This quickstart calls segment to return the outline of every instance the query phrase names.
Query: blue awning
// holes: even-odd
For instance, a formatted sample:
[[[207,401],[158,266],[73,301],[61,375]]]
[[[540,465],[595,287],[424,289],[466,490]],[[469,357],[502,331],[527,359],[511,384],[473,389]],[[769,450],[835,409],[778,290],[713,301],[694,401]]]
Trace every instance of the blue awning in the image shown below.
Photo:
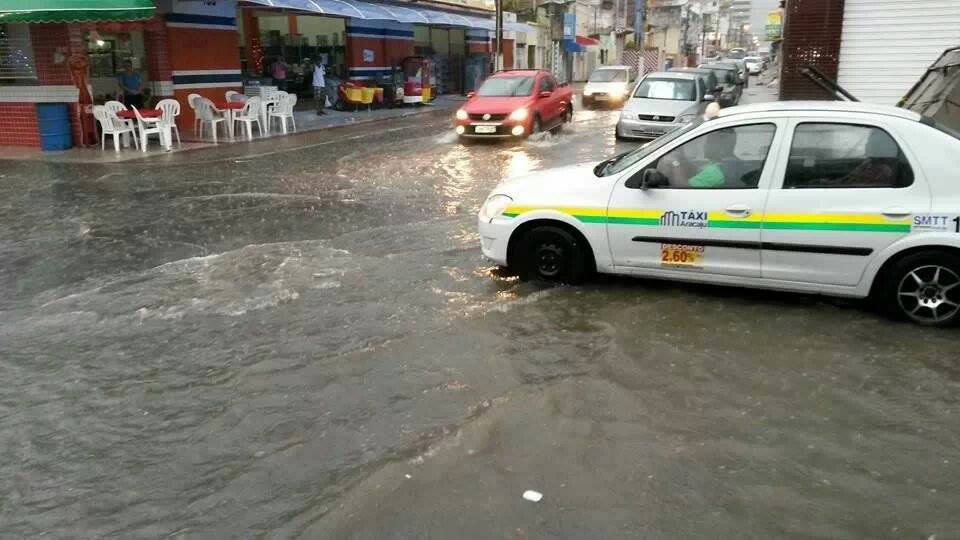
[[[270,7],[300,11],[311,13],[344,17],[348,17],[364,19],[368,18],[364,14],[359,8],[349,3],[342,0],[248,0],[252,3]]]
[[[281,9],[299,11],[310,14],[324,15],[371,20],[386,20],[404,23],[423,24],[435,26],[457,27],[495,31],[495,20],[473,15],[464,15],[419,7],[410,7],[393,4],[382,4],[357,0],[244,0],[248,3]],[[523,23],[504,22],[504,30],[524,33],[533,31],[532,27]]]
[[[574,40],[562,40],[563,44],[564,50],[569,53],[575,53],[584,52],[585,48]]]

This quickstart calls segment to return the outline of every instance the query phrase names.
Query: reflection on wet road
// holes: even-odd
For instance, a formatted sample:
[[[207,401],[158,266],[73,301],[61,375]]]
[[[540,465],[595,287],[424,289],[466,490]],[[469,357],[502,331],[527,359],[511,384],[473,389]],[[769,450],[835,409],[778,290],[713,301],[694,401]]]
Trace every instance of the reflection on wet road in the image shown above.
[[[960,531],[960,440],[958,334],[887,323],[858,305],[830,299],[607,278],[581,287],[540,288],[497,273],[479,254],[474,215],[499,178],[605,157],[636,145],[613,142],[614,111],[580,111],[565,132],[520,143],[459,145],[441,115],[405,119],[374,135],[347,129],[252,145],[245,154],[184,152],[156,163],[75,166],[0,161],[0,366],[1,372],[0,537],[217,537],[394,538],[463,536],[480,538],[615,537],[949,537]],[[545,494],[538,504],[520,498],[528,488]]]

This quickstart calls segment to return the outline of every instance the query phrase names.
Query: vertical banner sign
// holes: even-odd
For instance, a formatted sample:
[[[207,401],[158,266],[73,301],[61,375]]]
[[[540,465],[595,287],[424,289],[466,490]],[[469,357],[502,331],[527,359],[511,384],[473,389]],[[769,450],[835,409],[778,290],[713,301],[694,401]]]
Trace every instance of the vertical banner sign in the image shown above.
[[[576,37],[576,18],[574,13],[565,13],[563,16],[563,40],[575,41]]]
[[[781,38],[782,27],[780,10],[775,10],[768,12],[765,27],[766,40],[770,41],[774,41]]]

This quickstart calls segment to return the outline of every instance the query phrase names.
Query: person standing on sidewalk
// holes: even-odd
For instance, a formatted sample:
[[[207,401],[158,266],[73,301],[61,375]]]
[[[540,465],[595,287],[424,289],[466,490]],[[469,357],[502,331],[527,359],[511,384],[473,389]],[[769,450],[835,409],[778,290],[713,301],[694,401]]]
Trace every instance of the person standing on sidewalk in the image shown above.
[[[316,113],[318,116],[326,114],[324,110],[326,99],[325,74],[325,67],[323,63],[323,57],[317,59],[316,63],[314,65],[312,84],[317,105]]]
[[[274,83],[278,90],[285,91],[287,90],[287,78],[288,66],[282,56],[277,58],[271,66],[271,73]]]
[[[143,88],[142,79],[139,73],[133,69],[133,66],[130,60],[123,61],[123,72],[117,76],[118,83],[123,97],[123,102],[126,106],[131,107],[143,108]]]

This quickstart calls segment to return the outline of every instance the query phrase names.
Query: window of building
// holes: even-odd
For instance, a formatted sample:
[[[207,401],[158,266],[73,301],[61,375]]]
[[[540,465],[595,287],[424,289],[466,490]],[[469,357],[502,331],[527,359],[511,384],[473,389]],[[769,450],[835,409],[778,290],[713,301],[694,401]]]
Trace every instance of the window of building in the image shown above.
[[[914,180],[912,170],[902,151],[892,137],[882,129],[872,126],[832,123],[802,123],[795,130],[783,187],[787,189],[814,188],[896,188],[910,186]]]
[[[0,23],[0,84],[13,84],[22,79],[36,79],[36,68],[30,39],[29,28],[27,24],[8,23]]]

